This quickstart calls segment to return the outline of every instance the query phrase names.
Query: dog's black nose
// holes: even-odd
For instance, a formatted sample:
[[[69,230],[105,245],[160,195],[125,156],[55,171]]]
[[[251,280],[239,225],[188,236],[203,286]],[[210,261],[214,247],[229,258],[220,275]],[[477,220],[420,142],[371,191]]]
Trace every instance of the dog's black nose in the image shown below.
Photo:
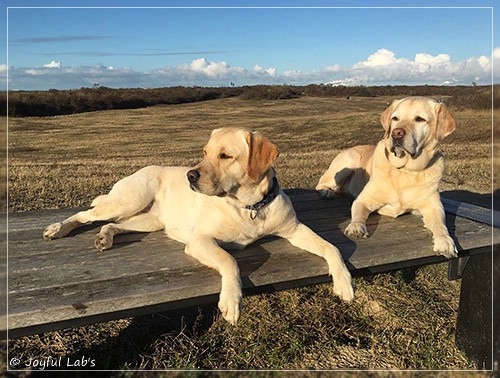
[[[196,170],[189,170],[187,173],[187,177],[189,182],[191,183],[195,183],[199,180],[200,176],[200,173]]]
[[[392,132],[392,138],[395,139],[402,139],[405,135],[406,133],[404,129],[400,128],[395,128]]]

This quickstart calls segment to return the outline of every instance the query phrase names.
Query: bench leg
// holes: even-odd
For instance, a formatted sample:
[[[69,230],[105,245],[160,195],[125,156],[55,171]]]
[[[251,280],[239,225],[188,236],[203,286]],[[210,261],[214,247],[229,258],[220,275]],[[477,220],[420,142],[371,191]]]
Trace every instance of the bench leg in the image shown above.
[[[493,329],[493,370],[498,373],[500,370],[500,321],[500,291],[498,287],[498,282],[500,275],[500,245],[495,245],[493,253],[493,275],[496,283],[493,290],[494,297],[493,298],[494,307],[493,312],[497,316],[494,316]],[[495,228],[494,232],[498,232]]]
[[[484,369],[488,370],[492,369],[492,275],[492,262],[491,253],[480,253],[470,257],[463,271],[462,277],[459,310],[458,314],[456,330],[456,341],[457,345],[467,356],[472,361],[476,363],[478,369]]]

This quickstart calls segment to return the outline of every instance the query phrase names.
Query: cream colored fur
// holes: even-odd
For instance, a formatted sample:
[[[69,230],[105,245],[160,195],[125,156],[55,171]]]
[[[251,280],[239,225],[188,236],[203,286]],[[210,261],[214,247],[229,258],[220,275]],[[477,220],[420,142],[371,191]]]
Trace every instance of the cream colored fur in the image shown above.
[[[370,213],[376,211],[380,214],[395,217],[408,212],[416,213],[422,215],[425,226],[432,232],[434,241],[434,251],[449,258],[458,256],[455,244],[449,234],[445,224],[445,214],[438,190],[439,183],[444,172],[444,159],[439,150],[439,142],[455,130],[457,123],[444,104],[425,97],[408,97],[394,102],[382,113],[381,122],[385,130],[385,137],[375,146],[357,146],[342,152],[333,160],[329,168],[320,179],[316,188],[323,198],[333,198],[336,193],[344,193],[356,198],[351,207],[351,221],[345,230],[346,235],[353,237],[369,237],[365,223]],[[398,138],[398,134],[405,137]]]
[[[321,238],[306,226],[298,221],[290,200],[280,188],[277,197],[270,204],[258,211],[245,209],[245,205],[251,205],[260,201],[272,186],[275,173],[272,165],[278,154],[276,146],[259,134],[243,129],[225,128],[214,130],[204,150],[205,158],[195,168],[151,166],[146,167],[117,182],[107,195],[97,197],[92,204],[93,208],[80,212],[61,222],[50,225],[44,230],[44,238],[51,239],[64,237],[73,229],[89,222],[110,220],[115,222],[103,226],[97,236],[94,244],[99,251],[112,248],[114,235],[127,232],[149,232],[164,230],[167,236],[186,244],[184,252],[220,273],[222,281],[219,305],[222,315],[228,322],[235,324],[239,318],[242,298],[241,281],[237,262],[223,247],[243,247],[266,235],[277,235],[289,240],[291,244],[324,258],[327,263],[334,282],[334,292],[347,302],[354,298],[351,277],[337,248]]]

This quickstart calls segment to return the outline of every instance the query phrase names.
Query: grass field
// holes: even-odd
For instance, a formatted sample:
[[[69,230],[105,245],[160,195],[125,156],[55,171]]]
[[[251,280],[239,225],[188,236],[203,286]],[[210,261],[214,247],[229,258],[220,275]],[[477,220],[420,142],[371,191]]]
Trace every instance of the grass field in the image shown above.
[[[228,325],[218,314],[215,305],[116,321],[26,337],[9,341],[9,353],[23,360],[51,356],[92,357],[100,369],[346,369],[472,369],[476,367],[453,345],[460,282],[446,280],[446,264],[419,269],[415,276],[402,272],[355,279],[356,299],[350,306],[338,301],[327,284],[244,298],[243,313],[236,327]],[[229,126],[246,127],[261,131],[278,145],[280,153],[275,166],[282,186],[286,188],[312,188],[338,151],[357,144],[375,143],[384,135],[378,119],[390,97],[351,98],[304,98],[270,101],[233,98],[131,110],[113,110],[44,118],[9,118],[9,211],[16,211],[85,206],[97,195],[108,191],[117,180],[148,164],[177,165],[193,165],[201,159],[203,146],[213,128]],[[447,161],[447,173],[440,189],[458,198],[466,194],[476,202],[486,204],[492,191],[491,110],[452,109],[458,121],[458,130],[442,144]]]

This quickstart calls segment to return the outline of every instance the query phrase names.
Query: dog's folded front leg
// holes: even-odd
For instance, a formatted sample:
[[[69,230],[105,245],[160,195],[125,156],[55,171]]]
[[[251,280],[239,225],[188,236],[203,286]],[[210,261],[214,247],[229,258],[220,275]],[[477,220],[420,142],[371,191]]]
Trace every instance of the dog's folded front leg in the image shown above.
[[[239,270],[236,260],[226,251],[219,246],[213,238],[201,236],[194,236],[192,240],[186,245],[185,253],[195,258],[201,263],[219,272],[222,280],[221,291],[218,306],[225,320],[234,325],[235,325],[239,317],[242,301],[242,297],[241,282]]]
[[[300,223],[289,232],[279,235],[285,238],[293,245],[323,258],[327,261],[329,269],[329,274],[333,277],[334,291],[340,298],[346,301],[351,301],[354,297],[352,284],[351,275],[344,262],[342,256],[337,248],[330,243],[323,239],[304,224]]]

